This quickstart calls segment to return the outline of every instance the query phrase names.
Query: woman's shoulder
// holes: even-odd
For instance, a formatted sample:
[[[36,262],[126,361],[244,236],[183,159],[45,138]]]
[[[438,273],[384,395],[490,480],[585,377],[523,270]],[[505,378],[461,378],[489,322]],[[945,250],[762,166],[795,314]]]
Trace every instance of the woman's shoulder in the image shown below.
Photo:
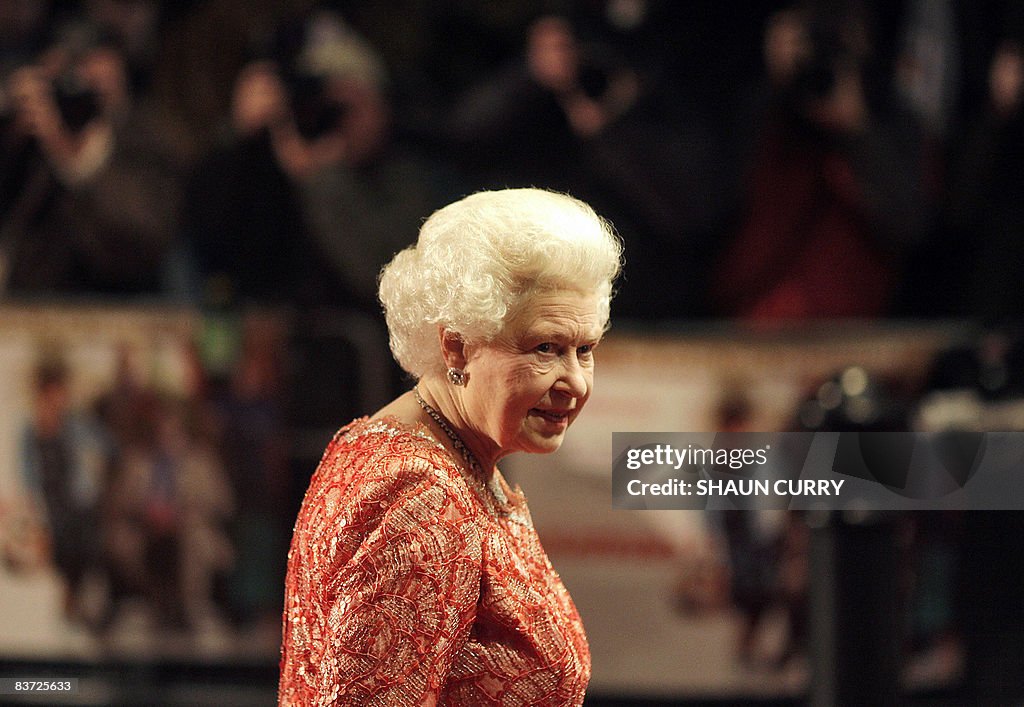
[[[335,433],[333,441],[340,441],[351,442],[359,439],[380,436],[391,438],[402,436],[414,438],[427,442],[437,442],[426,427],[421,424],[406,422],[393,415],[364,416],[357,418],[342,427]]]
[[[393,577],[423,578],[450,566],[478,566],[483,549],[481,515],[466,486],[445,460],[446,453],[427,432],[394,420],[360,418],[342,428],[332,438],[309,486],[295,522],[288,558],[287,592],[294,601],[316,606],[326,614],[337,596],[352,596],[356,607]],[[363,610],[352,608],[354,616]]]
[[[447,451],[422,424],[408,423],[391,416],[372,418],[359,418],[341,428],[328,444],[311,484],[310,493],[324,492],[348,499],[357,498],[385,503],[405,496],[410,493],[420,496],[425,489],[433,488],[467,509],[473,508],[472,495],[455,463]]]
[[[378,460],[393,459],[397,461],[422,462],[443,467],[454,466],[450,456],[423,424],[405,422],[391,415],[380,417],[362,417],[354,420],[337,431],[325,451],[325,457],[334,452],[350,454],[365,455]]]

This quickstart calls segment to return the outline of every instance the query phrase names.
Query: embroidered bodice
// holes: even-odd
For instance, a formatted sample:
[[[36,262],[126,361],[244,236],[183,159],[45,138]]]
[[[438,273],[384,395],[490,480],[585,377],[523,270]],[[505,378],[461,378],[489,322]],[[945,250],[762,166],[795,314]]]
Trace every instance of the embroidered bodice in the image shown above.
[[[328,446],[299,511],[288,559],[279,696],[281,705],[375,705],[391,707],[431,704],[458,706],[581,705],[590,673],[590,652],[578,612],[540,544],[522,498],[514,499],[515,513],[496,513],[482,486],[422,426],[411,427],[387,417],[382,420],[359,419],[340,431]]]

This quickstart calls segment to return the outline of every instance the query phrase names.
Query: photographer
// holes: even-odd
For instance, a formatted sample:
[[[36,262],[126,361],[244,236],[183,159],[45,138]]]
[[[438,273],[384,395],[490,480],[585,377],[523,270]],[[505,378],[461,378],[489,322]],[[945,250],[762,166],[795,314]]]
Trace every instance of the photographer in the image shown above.
[[[922,184],[922,168],[914,139],[898,130],[899,121],[886,122],[868,78],[870,44],[868,19],[856,4],[834,8],[811,5],[781,11],[770,19],[765,32],[766,86],[757,107],[737,112],[748,125],[757,125],[739,162],[743,161],[737,219],[712,281],[718,314],[765,321],[838,317],[873,317],[887,314],[906,250],[921,237],[929,214]]]
[[[295,27],[282,28],[275,48],[243,69],[234,85],[230,139],[207,157],[194,176],[188,192],[185,232],[197,254],[203,278],[229,282],[236,298],[258,302],[351,306],[375,312],[377,274],[385,262],[414,238],[420,217],[445,201],[436,171],[393,139],[390,106],[384,66],[375,51],[332,12],[314,12]]]
[[[452,110],[448,128],[452,155],[479,188],[540,184],[573,194],[591,204],[614,223],[630,250],[616,311],[635,318],[686,317],[701,309],[704,252],[721,219],[721,179],[716,139],[703,113],[695,107],[680,108],[665,98],[667,88],[654,74],[641,72],[606,39],[570,16],[541,15],[523,29],[522,49],[458,98]],[[650,288],[644,283],[673,280],[674,287]]]
[[[510,181],[519,184],[544,184],[576,193],[582,189],[579,163],[587,157],[589,142],[598,138],[635,105],[640,87],[635,71],[580,40],[569,20],[560,16],[543,16],[533,21],[525,31],[523,52],[463,95],[454,106],[450,129],[455,146],[467,148],[459,156],[487,187]]]
[[[61,294],[118,295],[160,292],[165,257],[175,232],[178,184],[177,164],[163,118],[134,104],[130,90],[124,53],[117,44],[86,27],[76,26],[30,64],[13,71],[7,85],[11,113],[4,124],[4,145],[9,148],[0,176],[10,197],[0,208],[0,292],[16,296]]]

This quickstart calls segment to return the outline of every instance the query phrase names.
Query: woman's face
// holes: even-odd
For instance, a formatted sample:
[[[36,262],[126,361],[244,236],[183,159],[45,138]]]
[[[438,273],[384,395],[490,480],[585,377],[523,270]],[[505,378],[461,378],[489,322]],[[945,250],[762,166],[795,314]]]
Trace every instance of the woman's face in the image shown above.
[[[580,413],[593,388],[594,348],[602,336],[602,324],[598,316],[597,296],[570,290],[551,290],[538,293],[508,321],[502,333],[493,341],[480,345],[467,344],[465,349],[467,381],[461,397],[465,424],[470,428],[471,446],[488,461],[514,452],[549,453],[558,449],[568,427]]]

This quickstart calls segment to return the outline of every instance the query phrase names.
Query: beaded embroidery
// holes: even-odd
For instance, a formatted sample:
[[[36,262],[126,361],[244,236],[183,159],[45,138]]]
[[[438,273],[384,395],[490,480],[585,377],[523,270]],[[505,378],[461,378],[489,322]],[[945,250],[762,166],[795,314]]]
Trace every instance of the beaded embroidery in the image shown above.
[[[356,421],[335,435],[312,479],[297,520],[288,559],[279,694],[280,705],[343,705],[413,707],[430,695],[448,707],[499,705],[548,705],[556,707],[581,705],[590,673],[590,654],[580,617],[532,528],[502,523],[467,482],[465,470],[424,426],[411,426],[389,419]]]

